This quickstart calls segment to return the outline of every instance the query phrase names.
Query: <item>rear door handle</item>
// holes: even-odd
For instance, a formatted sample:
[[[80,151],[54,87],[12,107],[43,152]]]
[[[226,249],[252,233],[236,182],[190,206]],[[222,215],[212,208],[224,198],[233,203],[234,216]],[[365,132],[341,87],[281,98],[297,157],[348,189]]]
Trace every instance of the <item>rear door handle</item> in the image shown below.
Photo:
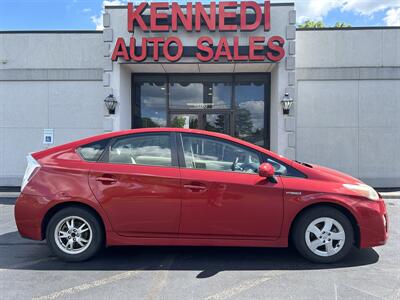
[[[96,178],[96,181],[100,182],[104,184],[113,184],[117,182],[117,180],[116,179],[112,177],[107,177],[101,176]]]
[[[193,192],[202,192],[207,190],[207,188],[206,187],[201,185],[185,184],[184,187],[186,189],[188,189],[192,191]]]

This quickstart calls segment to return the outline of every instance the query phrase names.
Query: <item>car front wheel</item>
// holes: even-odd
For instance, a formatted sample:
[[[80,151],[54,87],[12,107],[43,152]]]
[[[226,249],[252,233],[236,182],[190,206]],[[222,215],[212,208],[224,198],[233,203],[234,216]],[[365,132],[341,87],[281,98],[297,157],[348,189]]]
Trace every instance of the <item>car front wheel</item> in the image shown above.
[[[348,218],[341,212],[335,208],[327,207],[317,207],[305,212],[295,224],[293,239],[296,247],[301,255],[311,261],[318,263],[331,263],[336,262],[342,259],[349,253],[353,246],[354,242],[354,233],[352,225]]]
[[[68,261],[73,261],[77,262],[86,260],[94,256],[102,248],[103,242],[103,232],[101,224],[94,214],[85,208],[77,207],[68,207],[57,212],[50,220],[47,227],[46,236],[48,244],[53,253],[62,259]]]

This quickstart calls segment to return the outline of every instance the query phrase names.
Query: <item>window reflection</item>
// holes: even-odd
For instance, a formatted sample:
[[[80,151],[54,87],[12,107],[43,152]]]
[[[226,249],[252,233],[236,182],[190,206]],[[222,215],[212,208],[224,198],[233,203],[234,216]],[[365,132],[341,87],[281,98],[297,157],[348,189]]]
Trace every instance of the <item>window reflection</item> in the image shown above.
[[[264,146],[264,118],[265,86],[263,81],[243,81],[236,83],[235,88],[236,103],[235,122],[235,136],[255,144],[262,146]]]
[[[228,80],[222,80],[219,82],[217,77],[214,82],[203,81],[196,82],[196,78],[192,78],[189,82],[188,78],[177,77],[171,79],[169,86],[170,99],[169,104],[170,108],[175,109],[227,109],[231,108],[232,88],[232,83]]]
[[[144,83],[139,83],[137,88],[140,96],[140,107],[141,127],[145,128],[150,127],[165,127],[167,124],[167,116],[166,97],[167,93],[166,88],[166,83],[160,82],[148,82]]]

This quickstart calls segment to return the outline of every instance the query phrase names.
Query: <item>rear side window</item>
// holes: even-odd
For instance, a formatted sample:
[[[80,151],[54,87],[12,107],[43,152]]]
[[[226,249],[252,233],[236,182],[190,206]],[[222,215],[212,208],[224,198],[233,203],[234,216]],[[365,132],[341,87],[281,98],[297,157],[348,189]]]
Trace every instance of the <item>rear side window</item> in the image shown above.
[[[170,139],[170,135],[162,133],[163,134],[138,134],[122,137],[117,139],[114,144],[110,147],[108,155],[109,156],[108,160],[110,163],[123,164],[157,166],[166,166],[164,167],[172,166],[172,160]]]
[[[77,151],[79,154],[85,161],[94,162],[98,161],[100,157],[104,151],[110,140],[111,139],[106,139],[87,144],[82,146],[77,149]]]

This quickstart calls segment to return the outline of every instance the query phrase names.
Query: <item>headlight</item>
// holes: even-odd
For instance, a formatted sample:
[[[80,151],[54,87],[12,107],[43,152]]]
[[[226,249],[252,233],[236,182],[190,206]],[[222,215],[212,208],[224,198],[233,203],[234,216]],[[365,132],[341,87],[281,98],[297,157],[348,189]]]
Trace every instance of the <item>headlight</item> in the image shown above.
[[[360,196],[363,197],[367,198],[370,200],[376,201],[379,200],[379,196],[377,192],[371,187],[365,184],[343,184],[343,187],[356,193]]]

